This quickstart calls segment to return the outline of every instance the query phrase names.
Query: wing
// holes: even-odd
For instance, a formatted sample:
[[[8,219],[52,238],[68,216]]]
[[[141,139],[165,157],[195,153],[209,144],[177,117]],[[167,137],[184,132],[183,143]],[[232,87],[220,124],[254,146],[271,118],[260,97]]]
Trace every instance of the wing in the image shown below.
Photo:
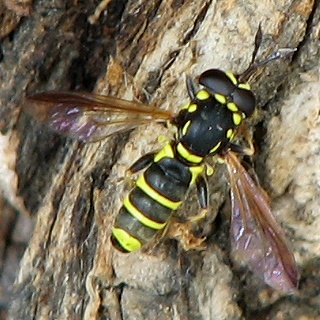
[[[271,211],[268,198],[264,190],[254,182],[250,175],[241,164],[235,153],[229,152],[225,156],[230,178],[232,209],[231,229],[230,233],[232,250],[235,257],[238,261],[243,261],[252,271],[266,282],[270,286],[278,290],[292,292],[296,290],[299,278],[299,275],[294,257],[286,242],[284,233],[280,226],[275,219]]]
[[[88,142],[98,141],[113,134],[123,132],[134,128],[140,125],[154,121],[163,122],[167,120],[171,120],[173,116],[171,112],[160,109],[154,106],[148,106],[136,102],[95,94],[71,92],[57,92],[56,91],[40,93],[25,98],[24,109],[38,120],[46,124],[56,132]]]

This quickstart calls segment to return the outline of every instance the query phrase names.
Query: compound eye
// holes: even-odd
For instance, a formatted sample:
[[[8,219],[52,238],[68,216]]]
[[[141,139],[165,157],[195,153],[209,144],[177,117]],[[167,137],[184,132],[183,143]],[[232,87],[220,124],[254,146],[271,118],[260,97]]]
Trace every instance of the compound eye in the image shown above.
[[[232,97],[234,102],[238,107],[246,116],[246,117],[250,117],[253,113],[254,112],[256,103],[254,95],[252,91],[239,88],[236,88],[233,93]]]
[[[218,94],[216,93],[226,96],[231,96],[235,89],[235,84],[233,84],[229,77],[226,74],[226,73],[218,69],[209,69],[202,73],[199,77],[199,83],[208,89],[208,91],[212,94]]]

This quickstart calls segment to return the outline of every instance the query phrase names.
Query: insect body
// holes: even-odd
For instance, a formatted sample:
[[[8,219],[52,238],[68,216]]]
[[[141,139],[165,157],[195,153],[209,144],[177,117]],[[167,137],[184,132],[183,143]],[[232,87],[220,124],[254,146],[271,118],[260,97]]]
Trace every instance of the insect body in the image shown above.
[[[200,207],[205,211],[209,206],[207,185],[205,175],[205,158],[209,156],[218,156],[224,159],[229,171],[232,203],[231,240],[233,251],[247,263],[251,270],[264,279],[264,281],[275,288],[287,291],[295,290],[298,280],[298,274],[295,260],[286,243],[283,231],[273,217],[266,194],[255,182],[241,164],[238,158],[238,153],[241,148],[232,142],[237,129],[244,119],[251,116],[255,109],[255,98],[248,85],[242,82],[245,74],[251,73],[256,49],[251,65],[241,77],[215,69],[210,69],[202,73],[199,78],[200,90],[196,90],[192,81],[188,77],[187,84],[190,101],[177,115],[167,111],[133,102],[94,94],[62,92],[51,92],[36,94],[27,98],[25,107],[27,111],[56,131],[88,142],[96,141],[115,133],[122,132],[151,121],[169,121],[177,127],[177,132],[174,140],[166,144],[162,150],[143,156],[130,169],[132,173],[146,168],[145,172],[137,179],[135,186],[125,199],[113,226],[112,241],[116,248],[124,252],[131,252],[139,249],[165,227],[173,212],[178,209],[191,185],[196,184]]]
[[[150,165],[144,173],[136,182],[136,186],[126,198],[114,225],[112,241],[120,251],[128,252],[139,249],[153,238],[157,232],[165,227],[173,211],[179,208],[190,186],[195,183],[197,187],[200,205],[202,209],[208,209],[208,198],[207,185],[203,174],[205,157],[217,154],[227,146],[234,135],[236,127],[240,125],[246,112],[248,116],[253,112],[255,104],[254,97],[248,85],[238,83],[234,75],[225,73],[217,69],[212,69],[205,72],[200,76],[199,81],[205,88],[195,93],[189,79],[188,89],[191,102],[171,121],[178,127],[176,140],[168,144],[159,152],[155,154],[150,154],[138,161],[130,170],[135,172],[137,167],[141,170],[141,162],[144,167]],[[241,110],[242,105],[248,110]],[[234,101],[234,95],[238,101]]]

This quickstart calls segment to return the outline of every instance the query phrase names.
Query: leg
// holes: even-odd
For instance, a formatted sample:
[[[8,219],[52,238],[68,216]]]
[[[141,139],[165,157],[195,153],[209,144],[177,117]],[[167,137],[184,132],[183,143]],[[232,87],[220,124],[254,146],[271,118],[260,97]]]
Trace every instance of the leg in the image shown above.
[[[136,173],[141,170],[146,168],[147,167],[152,164],[154,157],[156,153],[154,152],[153,152],[145,155],[138,159],[130,168],[126,170],[124,179],[126,184],[134,186],[132,178],[131,179],[132,174]]]
[[[195,100],[196,96],[197,89],[196,91],[195,85],[191,77],[189,76],[187,76],[186,79],[186,85],[189,96],[191,100],[191,101]]]
[[[200,206],[200,211],[197,215],[189,217],[188,220],[191,222],[196,222],[199,220],[203,219],[208,214],[209,210],[209,209],[208,188],[206,179],[202,176],[201,175],[197,178],[196,182],[198,198]]]
[[[179,241],[184,250],[188,251],[192,249],[197,250],[201,250],[205,249],[205,246],[204,241],[207,239],[204,237],[200,238],[195,236],[193,233],[191,224],[187,222],[177,222],[173,217],[169,222],[166,228],[165,234],[170,238],[173,238]]]
[[[128,170],[132,174],[137,172],[143,169],[144,169],[152,163],[155,155],[157,153],[153,152],[145,155],[138,159]]]

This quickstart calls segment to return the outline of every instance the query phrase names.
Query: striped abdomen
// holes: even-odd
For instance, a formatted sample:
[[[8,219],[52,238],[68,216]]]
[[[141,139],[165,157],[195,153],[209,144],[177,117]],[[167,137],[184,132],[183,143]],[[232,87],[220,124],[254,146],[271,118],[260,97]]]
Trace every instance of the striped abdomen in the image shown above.
[[[124,252],[130,252],[140,249],[144,244],[148,242],[161,230],[166,226],[168,220],[172,214],[173,210],[177,210],[185,196],[190,185],[194,178],[188,167],[175,158],[165,157],[156,162],[153,162],[149,168],[138,179],[135,187],[127,197],[126,197],[114,224],[112,238],[113,244],[119,249]]]

